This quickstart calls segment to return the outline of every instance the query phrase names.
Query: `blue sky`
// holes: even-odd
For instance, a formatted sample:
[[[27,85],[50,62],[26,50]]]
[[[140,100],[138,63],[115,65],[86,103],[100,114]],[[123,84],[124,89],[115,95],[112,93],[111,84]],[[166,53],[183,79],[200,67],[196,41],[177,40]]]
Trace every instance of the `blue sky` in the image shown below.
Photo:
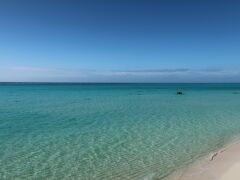
[[[167,0],[163,1],[149,0],[65,0],[0,0],[0,81],[45,81],[94,82],[240,82],[240,1],[234,0]]]

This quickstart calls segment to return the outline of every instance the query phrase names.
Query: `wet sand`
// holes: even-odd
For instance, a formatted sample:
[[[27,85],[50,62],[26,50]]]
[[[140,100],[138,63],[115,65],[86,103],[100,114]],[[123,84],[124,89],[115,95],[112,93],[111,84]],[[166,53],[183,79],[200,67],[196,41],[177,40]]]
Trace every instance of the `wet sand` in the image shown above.
[[[219,151],[212,154],[202,162],[200,162],[196,164],[192,167],[186,170],[181,174],[180,174],[172,179],[177,180],[228,180],[240,180],[240,144],[239,142],[230,145],[223,149]]]

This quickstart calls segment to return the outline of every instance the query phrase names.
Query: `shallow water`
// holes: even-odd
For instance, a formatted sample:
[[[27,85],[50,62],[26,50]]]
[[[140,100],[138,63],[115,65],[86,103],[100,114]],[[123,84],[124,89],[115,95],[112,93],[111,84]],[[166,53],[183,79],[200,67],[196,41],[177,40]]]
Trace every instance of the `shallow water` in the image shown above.
[[[195,161],[199,158],[220,147],[233,137],[240,135],[240,84],[0,84],[0,179],[79,179],[84,180],[163,179],[175,171]],[[178,90],[184,91],[184,95],[175,95]]]

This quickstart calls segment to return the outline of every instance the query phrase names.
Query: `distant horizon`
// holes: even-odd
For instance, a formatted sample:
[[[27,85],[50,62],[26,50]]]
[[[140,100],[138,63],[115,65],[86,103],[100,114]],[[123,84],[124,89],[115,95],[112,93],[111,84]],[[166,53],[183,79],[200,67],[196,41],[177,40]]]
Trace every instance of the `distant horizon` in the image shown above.
[[[73,69],[63,68],[48,68],[26,67],[14,67],[12,68],[0,68],[0,82],[67,82],[72,83],[76,82],[80,82],[107,83],[221,83],[225,82],[234,83],[240,82],[240,70],[236,69],[218,69],[214,68],[202,69],[190,69],[186,68],[170,69],[146,69],[124,70],[105,70],[83,69],[71,68]]]
[[[0,86],[2,84],[240,84],[240,82],[42,82],[44,81],[40,82],[23,82],[25,81],[17,82],[12,81],[8,82],[0,82]]]

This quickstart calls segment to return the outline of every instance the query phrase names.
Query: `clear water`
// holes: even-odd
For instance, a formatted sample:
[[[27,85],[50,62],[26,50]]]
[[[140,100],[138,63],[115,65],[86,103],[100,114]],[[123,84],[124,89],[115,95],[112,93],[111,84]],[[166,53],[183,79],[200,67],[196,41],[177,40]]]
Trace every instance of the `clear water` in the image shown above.
[[[172,173],[223,145],[231,138],[240,134],[240,84],[0,84],[0,179],[69,179],[94,180],[163,179]],[[185,95],[176,95],[176,90],[183,90]]]

